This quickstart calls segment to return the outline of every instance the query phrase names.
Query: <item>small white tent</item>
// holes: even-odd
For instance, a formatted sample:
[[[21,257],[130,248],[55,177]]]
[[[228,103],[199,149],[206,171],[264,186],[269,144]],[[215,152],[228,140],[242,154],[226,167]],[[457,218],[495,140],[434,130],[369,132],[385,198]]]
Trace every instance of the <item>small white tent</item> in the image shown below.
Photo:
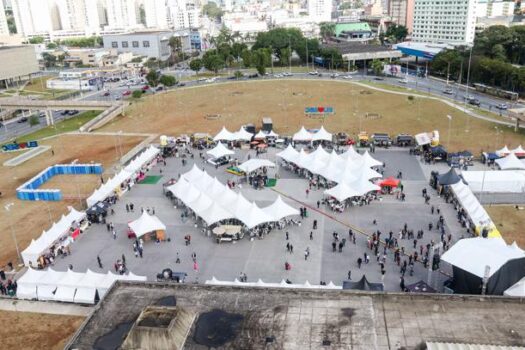
[[[510,154],[503,158],[498,159],[494,160],[501,170],[525,170],[525,164],[520,160],[517,157],[514,153],[510,153]]]
[[[266,132],[265,134],[261,129],[256,135],[255,133],[254,139],[258,140],[265,139],[267,136]]]
[[[375,159],[371,156],[370,155],[368,151],[366,151],[363,156],[365,166],[367,167],[382,166],[383,164],[383,163]]]
[[[321,127],[317,132],[313,134],[312,139],[312,141],[327,141],[332,142],[333,140],[333,135],[324,129],[324,126],[321,126]]]
[[[498,150],[495,152],[499,157],[503,157],[509,154],[510,152],[510,151],[507,146],[506,144],[502,149]]]
[[[235,141],[236,139],[236,134],[229,131],[224,127],[223,127],[219,133],[212,139],[215,141],[222,141],[220,140],[229,141]]]
[[[155,231],[166,231],[166,226],[162,223],[158,217],[151,215],[144,211],[138,219],[131,222],[128,225],[135,234],[138,239],[148,233]]]
[[[240,130],[235,133],[234,134],[236,140],[243,141],[251,141],[253,134],[247,131],[246,130],[244,127],[241,127]]]
[[[209,155],[214,159],[216,159],[230,155],[232,155],[236,153],[224,146],[224,144],[220,142],[218,142],[216,146],[212,149],[206,152]]]
[[[240,169],[246,173],[249,173],[254,171],[262,167],[275,167],[275,164],[267,159],[253,158],[243,163],[239,166],[239,170]]]
[[[293,141],[297,141],[301,142],[310,141],[312,140],[313,135],[304,128],[304,126],[302,126],[300,130],[296,133],[293,136]]]

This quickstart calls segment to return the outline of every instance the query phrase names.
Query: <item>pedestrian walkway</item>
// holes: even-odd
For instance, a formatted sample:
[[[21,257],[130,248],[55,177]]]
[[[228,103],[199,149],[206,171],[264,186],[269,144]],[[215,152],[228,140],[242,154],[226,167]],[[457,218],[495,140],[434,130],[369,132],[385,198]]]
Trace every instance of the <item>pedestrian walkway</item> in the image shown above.
[[[51,146],[46,145],[42,145],[37,147],[29,149],[29,150],[11,159],[10,159],[3,163],[3,166],[7,166],[12,167],[17,166],[51,149]]]

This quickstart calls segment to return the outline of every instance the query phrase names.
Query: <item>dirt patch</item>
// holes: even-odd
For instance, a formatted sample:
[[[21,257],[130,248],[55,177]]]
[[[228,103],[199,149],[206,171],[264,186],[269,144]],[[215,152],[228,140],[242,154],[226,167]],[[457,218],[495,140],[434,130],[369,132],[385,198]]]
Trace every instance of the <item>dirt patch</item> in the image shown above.
[[[161,133],[169,135],[176,135],[182,133],[205,132],[214,135],[224,126],[233,131],[238,129],[243,124],[252,123],[259,127],[263,116],[272,118],[276,131],[283,135],[292,135],[302,126],[318,129],[322,121],[305,117],[303,108],[314,106],[333,106],[336,114],[324,118],[324,127],[331,132],[343,131],[354,137],[359,131],[376,132],[387,132],[393,135],[400,133],[416,134],[425,131],[439,130],[446,147],[453,151],[468,149],[476,155],[482,150],[493,150],[506,144],[511,148],[523,142],[524,132],[514,133],[512,128],[503,127],[504,133],[496,138],[494,123],[476,119],[438,101],[419,98],[409,102],[405,96],[371,90],[347,82],[325,81],[284,80],[272,81],[237,82],[176,90],[169,93],[150,96],[131,105],[125,117],[118,118],[102,129],[116,131]],[[447,114],[452,116],[450,139],[450,148],[447,144],[448,124]],[[207,120],[201,116],[221,114],[221,120]],[[367,113],[374,113],[382,117],[379,119],[365,118]],[[244,93],[234,94],[240,91]]]
[[[33,313],[0,311],[0,323],[3,327],[0,327],[0,339],[2,339],[2,349],[23,349],[27,350],[36,349],[62,349],[67,341],[73,334],[83,321],[83,317],[44,314]]]
[[[84,199],[92,193],[94,189],[100,185],[100,177],[94,175],[78,176],[72,175],[56,176],[41,188],[55,188],[63,190],[63,195],[69,199],[57,202],[32,201],[21,201],[16,198],[16,188],[50,165],[69,163],[77,158],[79,163],[102,163],[105,170],[104,176],[106,179],[116,171],[112,166],[118,158],[144,139],[140,137],[120,137],[120,148],[117,140],[110,136],[82,135],[64,135],[41,143],[52,146],[55,155],[48,151],[17,167],[6,167],[0,166],[0,191],[3,195],[0,199],[0,246],[4,249],[0,250],[0,266],[4,266],[9,261],[16,262],[16,250],[11,234],[11,224],[12,224],[21,250],[25,249],[31,241],[41,235],[42,231],[50,227],[53,221],[58,221],[61,215],[68,211],[67,206],[73,206],[77,209],[83,209]],[[7,216],[3,208],[7,203],[14,203]],[[13,155],[0,154],[0,163]]]
[[[525,227],[525,210],[518,210],[513,206],[501,206],[486,206],[485,208],[505,240],[509,244],[515,241],[520,247],[525,247],[525,232],[523,228]]]

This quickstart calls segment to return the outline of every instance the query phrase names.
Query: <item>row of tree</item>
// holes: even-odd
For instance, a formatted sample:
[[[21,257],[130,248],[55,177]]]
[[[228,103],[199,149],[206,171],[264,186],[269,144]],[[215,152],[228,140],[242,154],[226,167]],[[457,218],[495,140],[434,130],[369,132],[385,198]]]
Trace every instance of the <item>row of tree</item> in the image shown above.
[[[470,83],[479,82],[504,89],[521,93],[525,93],[525,67],[520,67],[525,61],[525,27],[518,26],[509,28],[502,26],[492,26],[476,36],[473,47],[460,47],[449,50],[445,50],[436,55],[431,64],[431,73],[437,75],[442,75],[445,79],[448,73],[450,79],[465,82],[469,77]],[[470,73],[469,70],[469,60],[470,62]]]

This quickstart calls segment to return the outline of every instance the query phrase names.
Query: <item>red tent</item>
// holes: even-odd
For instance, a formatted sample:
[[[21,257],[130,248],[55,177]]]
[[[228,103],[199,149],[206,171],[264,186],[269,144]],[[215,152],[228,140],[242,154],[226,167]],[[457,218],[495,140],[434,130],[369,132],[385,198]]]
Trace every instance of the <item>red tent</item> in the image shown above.
[[[393,187],[393,188],[398,186],[400,182],[400,180],[394,178],[394,177],[390,177],[380,182],[379,185],[382,187]]]

